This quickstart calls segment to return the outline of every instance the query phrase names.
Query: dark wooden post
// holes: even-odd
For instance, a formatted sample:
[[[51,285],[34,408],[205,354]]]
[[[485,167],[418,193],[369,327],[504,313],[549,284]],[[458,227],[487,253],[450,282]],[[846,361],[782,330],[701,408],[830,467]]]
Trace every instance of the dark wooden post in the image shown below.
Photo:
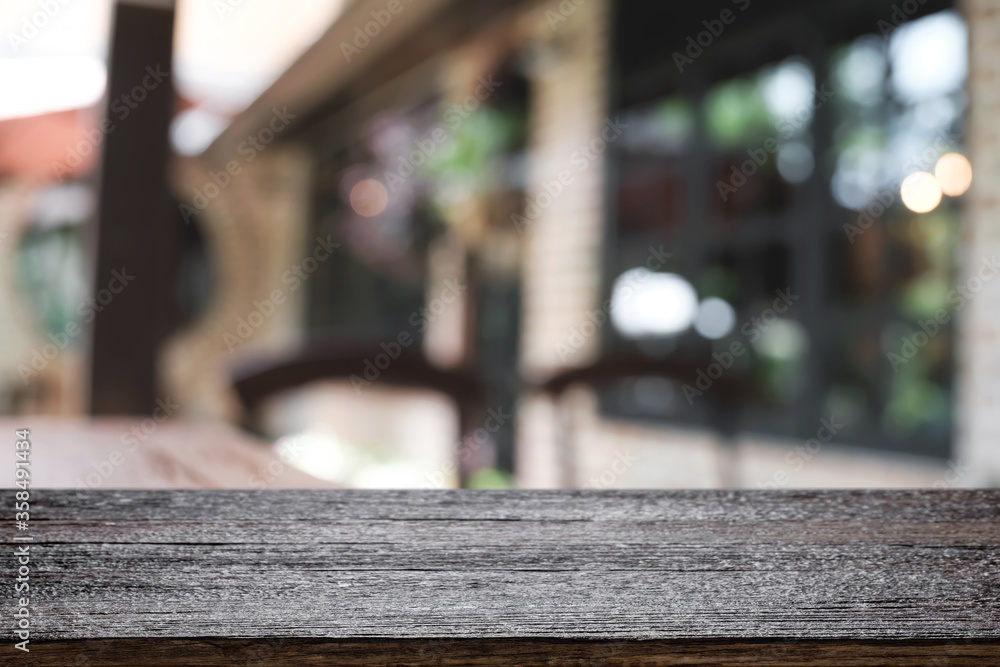
[[[99,309],[93,322],[90,379],[90,413],[95,414],[146,414],[153,410],[157,395],[156,354],[169,326],[175,302],[171,268],[176,250],[176,212],[167,188],[168,132],[174,101],[172,80],[173,0],[137,0],[117,3],[109,68],[107,116],[102,126],[104,148],[100,192],[100,210],[96,233],[95,310]]]

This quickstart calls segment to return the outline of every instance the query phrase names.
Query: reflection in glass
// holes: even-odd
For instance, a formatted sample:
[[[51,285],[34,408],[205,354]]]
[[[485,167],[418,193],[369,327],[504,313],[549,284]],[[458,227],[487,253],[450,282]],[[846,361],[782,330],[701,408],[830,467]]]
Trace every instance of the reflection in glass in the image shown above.
[[[615,282],[611,299],[611,315],[614,326],[623,335],[629,338],[657,337],[675,335],[682,332],[690,327],[698,311],[697,295],[691,284],[677,274],[663,273],[652,273],[643,267],[624,272]]]

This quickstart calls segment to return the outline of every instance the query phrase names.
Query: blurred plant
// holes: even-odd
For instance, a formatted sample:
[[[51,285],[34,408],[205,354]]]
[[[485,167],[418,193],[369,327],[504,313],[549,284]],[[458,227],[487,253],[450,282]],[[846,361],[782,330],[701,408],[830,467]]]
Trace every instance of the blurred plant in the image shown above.
[[[514,485],[512,476],[500,470],[491,467],[479,469],[470,476],[467,483],[468,488],[473,489],[504,489],[513,488]]]
[[[772,399],[785,404],[793,403],[804,382],[803,375],[804,363],[809,343],[808,333],[800,323],[787,319],[779,319],[766,329],[752,345],[754,353],[753,372],[763,390]]]
[[[920,376],[924,370],[918,365],[910,363],[914,371],[910,374],[901,373],[894,379],[888,404],[883,415],[883,426],[889,434],[898,437],[906,437],[923,430],[938,431],[947,431],[951,418],[950,394],[938,384]]]
[[[895,238],[909,251],[920,273],[915,278],[903,287],[900,302],[900,313],[907,318],[916,319],[934,316],[940,310],[952,311],[955,305],[948,299],[955,279],[955,256],[958,238],[958,220],[944,212],[935,212],[934,214],[911,216],[891,227]]]
[[[474,195],[498,189],[506,189],[505,158],[509,156],[521,142],[525,129],[520,115],[512,110],[484,108],[473,113],[454,131],[450,144],[432,156],[421,170],[421,175],[428,179],[432,202],[440,209],[446,210],[452,205],[461,203]]]
[[[39,229],[34,227],[27,232],[15,254],[14,267],[14,279],[16,286],[36,313],[40,325],[47,334],[63,332],[68,324],[78,319],[77,308],[87,297],[87,281],[85,276],[81,232],[78,226],[64,225]]]
[[[773,131],[774,127],[760,91],[756,83],[749,79],[737,79],[717,85],[706,97],[707,127],[709,137],[719,148],[738,148],[752,144],[755,140],[763,138],[769,131]]]

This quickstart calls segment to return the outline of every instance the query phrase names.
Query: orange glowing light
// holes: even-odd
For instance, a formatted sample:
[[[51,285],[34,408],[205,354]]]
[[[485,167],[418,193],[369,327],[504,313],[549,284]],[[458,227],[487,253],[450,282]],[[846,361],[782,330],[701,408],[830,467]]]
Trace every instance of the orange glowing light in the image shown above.
[[[963,155],[956,153],[948,153],[939,159],[935,168],[935,176],[944,194],[955,197],[960,196],[968,190],[972,181],[972,168],[968,159]]]
[[[363,179],[352,188],[350,195],[350,202],[352,209],[360,215],[366,217],[375,217],[382,213],[388,205],[388,193],[385,187],[380,181],[373,179]]]

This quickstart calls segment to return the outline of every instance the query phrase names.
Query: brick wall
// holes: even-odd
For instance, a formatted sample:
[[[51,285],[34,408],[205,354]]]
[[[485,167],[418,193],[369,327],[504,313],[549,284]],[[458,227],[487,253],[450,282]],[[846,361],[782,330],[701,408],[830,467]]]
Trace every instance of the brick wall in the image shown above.
[[[581,172],[572,162],[574,151],[600,134],[606,115],[606,64],[608,60],[608,1],[589,0],[564,17],[558,1],[544,2],[523,18],[532,31],[530,49],[534,56],[529,143],[532,158],[528,168],[528,200],[539,208],[526,210],[522,267],[523,302],[521,344],[521,371],[527,378],[541,378],[570,364],[584,364],[596,357],[598,338],[589,339],[569,360],[561,360],[558,350],[599,300],[601,243],[603,235],[603,159],[599,157]],[[565,481],[564,452],[557,451],[558,409],[545,399],[528,394],[520,402],[516,467],[519,485],[526,487],[555,487]],[[559,180],[560,172],[572,172],[573,179],[557,197],[549,194],[543,184]]]
[[[996,0],[968,0],[962,4],[969,27],[971,48],[969,86],[970,107],[967,142],[973,167],[974,178],[967,202],[965,266],[970,273],[981,264],[984,257],[1000,256],[1000,200],[997,193],[1000,182],[1000,69],[1000,3]],[[969,303],[960,322],[958,440],[958,457],[968,470],[966,485],[1000,484],[1000,281],[992,280]]]

